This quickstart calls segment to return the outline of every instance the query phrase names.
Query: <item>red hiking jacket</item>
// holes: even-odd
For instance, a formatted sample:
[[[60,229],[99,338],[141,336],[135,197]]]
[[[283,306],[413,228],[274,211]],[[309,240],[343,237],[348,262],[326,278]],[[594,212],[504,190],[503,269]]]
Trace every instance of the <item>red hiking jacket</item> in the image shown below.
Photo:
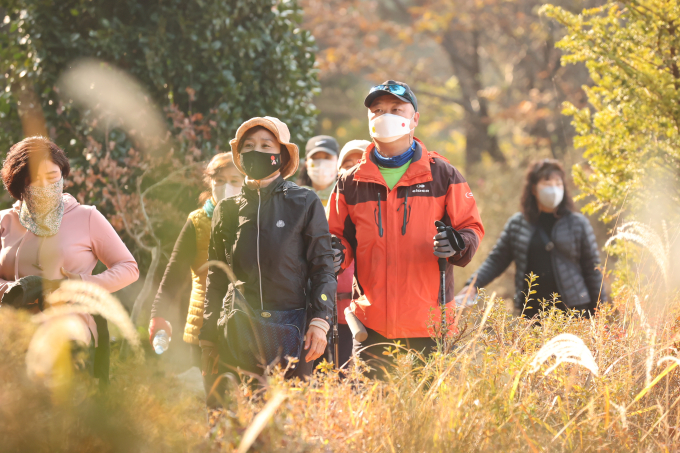
[[[356,309],[356,314],[365,326],[388,338],[429,337],[432,331],[427,326],[439,317],[431,311],[438,307],[439,277],[437,258],[433,253],[433,238],[436,233],[435,220],[441,220],[460,232],[466,244],[465,251],[450,258],[446,274],[447,280],[446,303],[454,299],[453,265],[464,266],[469,263],[484,235],[484,229],[470,188],[461,174],[441,156],[427,150],[420,140],[416,139],[418,145],[411,164],[397,184],[390,190],[372,157],[374,144],[369,146],[359,164],[341,175],[328,204],[330,232],[341,240],[347,250],[343,270],[354,260],[355,266],[354,296],[365,295],[370,305]]]

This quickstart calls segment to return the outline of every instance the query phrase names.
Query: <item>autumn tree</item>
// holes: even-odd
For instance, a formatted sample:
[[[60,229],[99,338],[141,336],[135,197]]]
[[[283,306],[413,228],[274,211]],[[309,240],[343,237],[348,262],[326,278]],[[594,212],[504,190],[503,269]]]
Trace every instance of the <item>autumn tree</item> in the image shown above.
[[[77,59],[87,57],[97,58],[124,70],[139,80],[157,105],[176,104],[182,112],[207,114],[211,110],[216,110],[213,143],[225,147],[237,127],[247,118],[266,114],[279,117],[288,123],[295,140],[303,142],[314,127],[314,106],[311,101],[317,87],[314,65],[313,39],[308,32],[299,28],[301,10],[295,1],[280,2],[273,0],[234,0],[214,2],[187,2],[179,0],[156,2],[89,0],[8,0],[1,32],[8,34],[2,39],[13,47],[13,52],[1,53],[0,74],[13,97],[0,97],[0,111],[8,118],[15,118],[21,106],[17,105],[18,96],[29,88],[37,93],[53,137],[63,144],[73,138],[57,119],[58,109],[70,113],[69,99],[60,99],[53,89],[59,75]],[[20,139],[21,127],[14,131],[13,139]]]
[[[568,123],[560,117],[560,104],[565,98],[583,107],[584,98],[580,86],[587,82],[587,75],[581,67],[564,68],[561,64],[561,51],[553,45],[562,35],[561,28],[537,15],[543,0],[490,0],[478,1],[466,0],[453,2],[444,0],[305,0],[306,25],[318,40],[320,48],[319,59],[323,79],[332,79],[336,74],[361,73],[373,83],[392,78],[408,81],[419,96],[448,106],[455,105],[460,113],[460,125],[465,136],[466,162],[472,164],[479,162],[485,152],[496,161],[505,161],[500,140],[505,124],[510,122],[523,130],[524,138],[520,146],[538,149],[549,149],[554,156],[561,157],[569,146],[572,132]],[[563,4],[571,10],[577,10],[591,2],[569,2]]]
[[[545,14],[567,28],[567,34],[557,45],[566,52],[565,63],[585,63],[595,84],[586,90],[590,106],[584,109],[567,103],[566,113],[572,116],[578,134],[574,144],[584,152],[588,164],[576,167],[576,180],[589,202],[587,210],[598,213],[606,220],[611,220],[624,208],[650,208],[653,213],[675,218],[680,207],[680,103],[680,68],[677,61],[680,48],[680,6],[677,1],[661,0],[608,1],[606,5],[575,14],[556,6],[545,6]],[[653,199],[648,189],[656,187],[671,204],[662,210],[658,199]]]

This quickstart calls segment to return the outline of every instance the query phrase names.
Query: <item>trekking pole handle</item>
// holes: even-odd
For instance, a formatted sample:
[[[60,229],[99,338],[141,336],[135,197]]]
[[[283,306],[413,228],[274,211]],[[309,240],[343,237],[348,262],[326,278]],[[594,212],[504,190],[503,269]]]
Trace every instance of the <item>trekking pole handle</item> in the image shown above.
[[[448,226],[443,222],[436,219],[435,224],[438,233],[446,232],[446,236],[451,246],[456,253],[461,252],[465,249],[466,245],[464,240],[461,234],[456,230]]]

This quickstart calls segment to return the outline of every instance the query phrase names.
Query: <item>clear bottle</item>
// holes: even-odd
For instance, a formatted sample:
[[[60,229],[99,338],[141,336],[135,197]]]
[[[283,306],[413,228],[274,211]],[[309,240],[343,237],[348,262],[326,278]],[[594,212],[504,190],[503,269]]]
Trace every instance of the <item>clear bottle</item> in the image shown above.
[[[153,342],[153,346],[156,353],[160,355],[165,352],[169,348],[170,338],[165,330],[159,330],[154,336]]]
[[[454,297],[455,304],[457,309],[463,308],[467,308],[475,305],[479,302],[479,298],[478,294],[474,294],[473,296],[468,299],[466,294],[461,294]]]

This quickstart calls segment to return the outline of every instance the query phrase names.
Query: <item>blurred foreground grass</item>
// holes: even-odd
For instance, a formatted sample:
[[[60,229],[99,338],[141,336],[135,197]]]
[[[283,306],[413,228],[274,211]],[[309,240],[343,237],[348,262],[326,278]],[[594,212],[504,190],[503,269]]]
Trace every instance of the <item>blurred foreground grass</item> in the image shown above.
[[[153,361],[141,359],[114,360],[111,389],[101,397],[82,375],[67,391],[49,388],[26,377],[25,353],[33,328],[25,315],[0,308],[0,435],[2,451],[112,451],[234,451],[252,444],[252,451],[385,451],[389,452],[490,451],[672,451],[679,449],[680,393],[676,342],[678,305],[666,303],[663,311],[646,313],[647,301],[625,294],[616,301],[617,314],[608,309],[592,320],[577,319],[559,312],[549,312],[537,325],[511,316],[500,299],[487,304],[486,319],[481,308],[464,315],[453,354],[433,355],[424,363],[394,347],[385,353],[395,355],[398,364],[385,381],[370,380],[355,369],[342,381],[332,370],[320,370],[310,382],[285,382],[278,374],[268,379],[265,388],[232,380],[225,402],[226,410],[206,416],[200,396],[183,388],[177,379],[161,374]],[[572,334],[584,342],[572,338],[555,345],[549,341],[561,334]]]
[[[176,380],[163,378],[153,366],[146,366],[142,358],[131,358],[124,363],[112,357],[112,381],[108,393],[101,395],[97,386],[86,375],[75,373],[71,385],[53,388],[40,382],[33,382],[27,377],[25,356],[32,334],[36,329],[27,313],[4,307],[0,309],[0,437],[0,452],[82,452],[191,451],[200,443],[205,432],[205,416],[201,401],[183,391]]]

